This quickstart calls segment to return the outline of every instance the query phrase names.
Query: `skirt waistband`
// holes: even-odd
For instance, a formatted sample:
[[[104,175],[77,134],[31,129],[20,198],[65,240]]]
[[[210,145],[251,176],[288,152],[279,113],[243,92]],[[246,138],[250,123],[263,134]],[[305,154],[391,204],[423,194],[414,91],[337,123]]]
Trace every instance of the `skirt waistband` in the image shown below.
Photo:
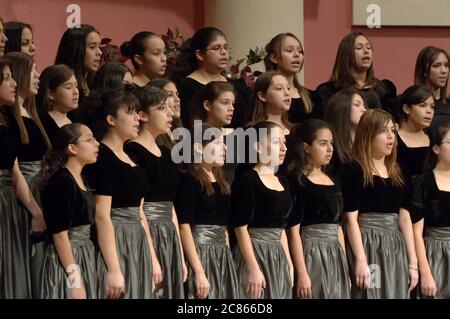
[[[337,240],[338,238],[338,224],[315,224],[313,225],[305,226],[301,228],[301,230],[302,238],[312,240],[310,239],[321,240]]]
[[[126,207],[122,208],[112,208],[111,211],[111,220],[115,222],[128,223],[140,223],[141,221],[140,211],[140,207]]]
[[[26,179],[30,179],[34,177],[40,173],[41,169],[41,161],[34,161],[32,162],[19,162],[19,166],[21,171],[23,175]]]
[[[12,185],[12,170],[10,169],[0,169],[0,186],[3,187],[11,187]]]
[[[162,202],[144,202],[144,211],[148,221],[157,222],[172,222],[173,202],[169,201],[166,201]]]
[[[260,241],[269,242],[279,242],[281,238],[282,228],[248,228],[248,231],[250,235],[251,239]]]
[[[193,225],[192,228],[192,234],[195,242],[199,244],[226,244],[225,237],[226,227],[217,225]]]
[[[364,213],[358,215],[358,223],[360,227],[384,229],[388,229],[392,230],[397,231],[399,230],[398,219],[398,214],[392,213]]]
[[[450,240],[450,227],[425,227],[425,236],[437,240],[446,240],[446,241]]]
[[[76,240],[81,241],[90,240],[91,236],[91,225],[83,225],[75,227],[74,227],[68,230],[70,240]]]

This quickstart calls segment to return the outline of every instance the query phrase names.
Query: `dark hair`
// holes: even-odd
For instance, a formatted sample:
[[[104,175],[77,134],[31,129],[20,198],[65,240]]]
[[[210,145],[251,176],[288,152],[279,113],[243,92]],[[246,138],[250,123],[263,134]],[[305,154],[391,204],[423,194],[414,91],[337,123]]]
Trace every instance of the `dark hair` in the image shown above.
[[[227,82],[219,81],[212,81],[205,85],[199,90],[191,101],[190,108],[190,126],[192,127],[194,121],[199,119],[203,121],[207,121],[208,116],[208,112],[203,105],[204,101],[208,101],[212,104],[215,100],[219,98],[222,93],[227,92],[231,92],[235,95],[236,94],[233,85]]]
[[[100,67],[100,69],[96,73],[92,85],[92,90],[101,89],[112,89],[119,88],[123,86],[123,79],[126,73],[130,71],[126,65],[122,63],[116,62],[108,62]]]
[[[288,32],[289,33],[281,33],[272,38],[269,43],[265,47],[266,55],[264,61],[266,71],[279,70],[278,65],[271,60],[270,58],[271,54],[281,56],[282,43],[286,37],[291,37],[298,41],[301,47],[301,42],[299,38],[293,34]],[[293,83],[295,87],[298,91],[303,101],[306,113],[311,113],[313,106],[311,98],[309,92],[305,87],[301,85],[296,75],[294,75]]]
[[[139,106],[139,100],[132,92],[134,88],[131,84],[119,89],[107,90],[102,90],[92,93],[82,104],[79,109],[79,115],[82,123],[86,124],[92,131],[96,139],[100,141],[105,135],[110,127],[106,120],[107,116],[110,115],[116,118],[118,110],[125,107],[128,112],[134,112]]]
[[[361,32],[351,32],[341,40],[338,49],[332,73],[331,80],[337,88],[353,87],[357,88],[357,84],[351,72],[351,67],[356,65],[355,52],[355,41],[358,36],[362,36],[368,39],[366,35]],[[378,79],[374,75],[373,62],[366,73],[366,85],[370,86],[374,86],[378,84]]]
[[[52,147],[49,149],[44,157],[41,165],[42,169],[42,176],[41,187],[44,187],[47,183],[48,179],[56,172],[60,169],[67,163],[68,159],[67,147],[71,144],[73,144],[80,138],[81,134],[81,128],[85,125],[78,123],[70,123],[72,124],[67,124],[58,129],[56,133],[52,139]]]
[[[450,130],[450,121],[446,121],[436,126],[432,126],[429,131],[430,147],[429,147],[427,156],[424,163],[423,170],[426,171],[432,171],[435,167],[438,161],[438,155],[433,151],[433,147],[437,145],[441,145],[445,136]]]
[[[277,71],[268,71],[261,74],[257,79],[254,85],[254,89],[251,97],[251,101],[250,105],[255,108],[254,109],[252,120],[253,123],[255,123],[268,120],[268,114],[266,104],[258,98],[258,92],[266,93],[272,82],[273,77],[277,75],[285,76],[281,72]],[[285,112],[281,115],[281,119],[285,127],[290,130],[292,126],[288,118],[288,114],[289,113]]]
[[[286,159],[283,168],[284,172],[288,176],[292,175],[296,176],[300,184],[301,182],[301,176],[309,174],[312,169],[309,155],[304,151],[304,144],[312,145],[312,144],[317,137],[317,132],[322,129],[327,129],[333,131],[329,124],[324,121],[317,119],[307,119],[300,124],[293,127],[287,139],[287,146]]]
[[[422,103],[430,97],[432,97],[434,102],[434,95],[430,89],[422,85],[414,85],[407,88],[399,98],[398,109],[398,117],[403,120],[407,120],[407,114],[404,112],[403,107],[405,105],[409,106],[416,105]]]
[[[31,30],[32,32],[32,29],[30,25],[25,23],[14,21],[10,21],[12,22],[7,22],[4,24],[5,30],[5,34],[8,39],[6,43],[5,49],[5,53],[14,52],[21,52],[22,48],[22,33],[23,29],[27,28]]]
[[[183,168],[185,172],[190,174],[196,178],[200,182],[202,189],[206,189],[207,195],[212,196],[215,192],[211,181],[206,173],[202,167],[202,163],[195,163],[194,156],[195,156],[194,143],[198,141],[194,136],[195,132],[192,128],[191,133],[191,159],[190,163],[186,163]],[[203,122],[201,129],[201,139],[203,147],[214,140],[221,137],[221,130],[207,123]],[[216,180],[219,185],[222,194],[229,195],[231,192],[230,186],[226,179],[221,167],[213,167],[212,172]],[[215,130],[209,139],[204,138],[206,130],[210,129]]]
[[[140,103],[137,108],[137,112],[147,112],[149,108],[153,106],[157,106],[162,103],[163,103],[168,99],[169,95],[165,90],[152,86],[147,84],[147,85],[140,89],[136,95],[139,99]]]
[[[47,67],[40,75],[40,83],[38,93],[36,97],[36,103],[38,107],[40,112],[44,113],[52,110],[53,106],[53,102],[49,98],[48,91],[56,91],[57,87],[69,80],[74,74],[73,70],[69,67],[62,64]]]
[[[20,142],[23,144],[29,144],[30,141],[28,132],[23,120],[22,117],[19,106],[19,100],[17,97],[22,92],[29,92],[30,90],[31,73],[32,69],[35,64],[34,60],[27,54],[20,52],[11,52],[6,54],[4,58],[10,61],[10,66],[13,79],[17,82],[16,97],[15,103],[11,107],[12,112],[19,128],[20,136]],[[47,134],[40,120],[36,105],[34,96],[28,96],[23,103],[24,108],[25,108],[38,127],[47,145],[50,146],[51,144]]]
[[[359,95],[366,105],[364,98],[360,91],[354,88],[346,88],[333,95],[329,101],[325,110],[324,121],[328,123],[332,127],[334,135],[334,145],[338,158],[341,163],[350,162],[352,158],[351,152],[353,143],[351,135],[352,128],[350,123],[352,108],[352,99],[354,95]]]
[[[450,57],[446,50],[432,46],[427,46],[420,51],[417,57],[416,62],[414,76],[414,83],[417,85],[423,85],[431,89],[430,83],[428,79],[430,70],[432,65],[437,58],[440,53],[444,54],[450,63]],[[440,100],[444,103],[446,102],[448,97],[447,95],[448,79],[444,87],[440,89]]]
[[[195,34],[189,39],[184,42],[181,47],[181,52],[177,60],[177,64],[176,68],[179,73],[179,76],[183,78],[199,68],[199,61],[197,60],[196,53],[198,51],[204,53],[209,44],[214,41],[217,37],[222,36],[226,38],[225,34],[219,29],[214,27],[203,27],[195,32]]]
[[[0,85],[2,84],[4,80],[3,71],[7,66],[10,67],[10,63],[11,64],[9,60],[3,57],[0,57]],[[3,105],[0,105],[0,123],[3,124],[7,124],[7,117],[4,110]],[[1,22],[1,18],[0,16],[0,20]]]
[[[94,32],[99,33],[92,25],[81,24],[79,27],[70,28],[66,30],[61,39],[55,60],[55,64],[65,64],[73,69],[78,83],[79,90],[85,94],[80,94],[80,98],[88,95],[89,87],[93,77],[93,72],[88,71],[87,79],[84,63],[86,48],[86,40],[90,33]]]
[[[155,33],[147,31],[143,31],[136,34],[132,37],[130,41],[124,42],[120,47],[120,51],[122,55],[130,59],[135,69],[139,69],[139,64],[135,61],[134,56],[137,55],[143,56],[146,48],[145,46],[145,42],[148,38],[155,37],[160,37]]]

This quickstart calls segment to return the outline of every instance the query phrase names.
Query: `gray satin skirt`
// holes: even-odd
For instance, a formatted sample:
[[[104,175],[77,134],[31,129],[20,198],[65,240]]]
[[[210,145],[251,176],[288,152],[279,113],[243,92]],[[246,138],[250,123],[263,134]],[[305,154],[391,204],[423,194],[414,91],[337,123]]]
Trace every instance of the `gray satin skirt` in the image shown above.
[[[0,299],[26,299],[31,298],[31,281],[30,277],[29,248],[26,244],[29,243],[28,222],[23,210],[19,205],[12,186],[12,179],[11,170],[0,170]]]
[[[302,241],[307,271],[312,283],[312,295],[313,299],[350,299],[350,281],[347,260],[345,253],[338,240],[338,224],[318,224],[302,227]]]
[[[87,299],[93,299],[97,298],[97,285],[98,281],[96,269],[96,255],[94,245],[91,239],[91,225],[85,225],[72,228],[68,231],[76,266],[73,268],[79,270],[82,276],[82,284],[85,289]],[[75,284],[71,284],[64,268],[60,262],[57,252],[54,245],[49,245],[46,249],[41,277],[42,278],[41,289],[41,293],[40,297],[43,299],[71,299],[71,287]]]
[[[266,283],[266,288],[263,288],[263,299],[292,299],[293,295],[290,275],[287,257],[281,245],[281,238],[282,228],[271,229],[267,228],[248,228],[255,256],[260,269],[264,276]],[[234,250],[234,256],[238,277],[241,298],[248,298],[246,294],[248,273],[247,266],[238,246]]]
[[[209,282],[210,286],[208,295],[208,299],[234,299],[238,298],[238,282],[234,263],[230,248],[226,244],[225,234],[226,230],[226,226],[208,225],[192,225],[192,233],[197,252],[206,276]],[[195,275],[192,269],[188,263],[187,298],[194,299],[196,295]]]
[[[450,227],[444,227],[440,228],[432,227],[426,227],[424,239],[428,262],[437,288],[437,292],[435,298],[440,299],[450,299]]]
[[[355,273],[355,259],[350,245],[347,246],[348,261],[352,283],[351,296],[355,299],[409,299],[408,288],[409,279],[408,262],[404,238],[399,229],[398,222],[398,214],[372,213],[365,213],[358,216],[358,222],[361,232],[363,245],[369,267],[371,271],[371,281],[367,290],[360,289],[356,286]]]
[[[184,294],[182,271],[182,257],[180,247],[180,240],[174,224],[172,220],[173,206],[173,202],[144,202],[144,209],[151,233],[156,254],[162,270],[163,276],[163,282],[154,288],[153,298],[158,299],[184,299]]]
[[[125,292],[123,297],[126,299],[150,299],[152,294],[152,264],[149,244],[146,235],[145,231],[141,223],[140,211],[140,207],[129,207],[125,208],[115,208],[111,209],[111,218],[115,234],[116,248],[121,270],[125,280]],[[106,298],[106,287],[107,267],[100,253],[97,258],[99,285],[98,298]]]
[[[40,277],[44,260],[44,256],[47,244],[43,237],[38,240],[32,237],[28,236],[26,244],[30,252],[30,271],[32,290],[32,298],[40,298],[41,277]],[[33,162],[19,162],[20,169],[25,179],[27,180],[30,190],[39,206],[42,207],[41,200],[40,184],[41,180],[41,161],[37,161]],[[31,217],[27,210],[23,207],[21,208],[25,211],[22,213],[26,216],[28,228],[26,232],[30,233],[31,229]]]

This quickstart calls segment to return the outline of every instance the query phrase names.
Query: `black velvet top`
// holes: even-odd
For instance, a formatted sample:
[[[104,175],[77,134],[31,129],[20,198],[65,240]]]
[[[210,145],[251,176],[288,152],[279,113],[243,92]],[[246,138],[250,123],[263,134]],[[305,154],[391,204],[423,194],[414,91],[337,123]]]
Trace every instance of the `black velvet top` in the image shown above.
[[[421,174],[424,163],[429,149],[429,147],[414,147],[412,148],[407,146],[399,135],[398,136],[397,160],[402,169],[406,176],[412,176]]]
[[[406,186],[395,186],[390,178],[383,178],[379,176],[374,176],[374,185],[364,185],[363,171],[359,164],[355,162],[342,164],[339,174],[342,185],[342,191],[344,202],[344,213],[349,212],[358,211],[360,214],[365,213],[399,213],[400,207],[407,207],[407,203],[408,191]]]
[[[292,208],[292,201],[288,181],[282,177],[278,178],[284,189],[283,191],[278,191],[267,188],[261,180],[258,173],[252,169],[234,180],[232,187],[232,194],[231,198],[232,208],[232,221],[231,223],[233,227],[238,227],[246,225],[250,228],[282,228],[286,227],[289,215]]]
[[[47,185],[44,189],[42,198],[44,219],[49,233],[54,234],[74,227],[93,224],[93,218],[95,211],[95,203],[93,195],[90,191],[86,191],[81,189],[70,172],[67,168],[61,168],[49,178]]]
[[[302,98],[292,98],[291,103],[290,109],[288,111],[288,117],[289,121],[293,124],[299,124],[303,122],[305,120],[311,118],[320,118],[320,114],[317,114],[316,110],[314,106],[311,112],[307,114],[305,107],[304,102]],[[313,92],[310,92],[311,98],[313,98],[312,93]]]
[[[435,111],[434,115],[430,128],[433,127],[437,127],[437,126],[446,122],[450,122],[450,100],[448,100],[444,103],[440,100],[436,100],[435,103]]]
[[[450,227],[450,192],[439,190],[436,181],[433,171],[429,171],[421,175],[412,177],[411,196],[409,202],[409,209],[411,216],[412,222],[415,223],[423,219],[424,219],[425,226],[432,227]]]
[[[96,163],[86,166],[85,172],[89,182],[90,187],[94,189],[94,195],[112,196],[112,208],[139,207],[142,199],[148,192],[149,188],[144,170],[137,165],[133,166],[119,159],[109,147],[101,143],[99,149],[98,159]]]
[[[11,129],[18,144],[18,162],[28,162],[41,161],[43,158],[48,148],[44,137],[35,121],[31,118],[22,116],[23,121],[29,136],[29,144],[23,144],[21,143],[19,127],[15,119],[12,115],[9,118],[9,122]]]
[[[57,130],[58,132],[59,127],[55,121],[50,115],[48,112],[47,112],[40,114],[40,117],[42,124],[43,125],[50,140],[52,140],[52,139],[55,134]]]
[[[143,169],[145,170],[149,186],[149,190],[145,197],[145,202],[152,202],[173,201],[180,181],[178,170],[171,158],[171,152],[168,148],[160,146],[161,156],[159,157],[153,154],[140,144],[136,142],[131,142],[126,144],[124,148],[131,159]]]
[[[12,169],[14,165],[14,162],[17,156],[18,148],[16,140],[12,134],[10,128],[4,125],[0,125],[0,169]]]
[[[299,182],[297,176],[293,176],[289,179],[293,196],[295,196],[295,203],[289,220],[288,227],[294,226],[298,224],[305,226],[317,224],[340,224],[343,210],[343,200],[341,191],[337,185],[324,185],[316,184],[311,181],[304,175],[301,176],[301,185]]]
[[[206,193],[206,189],[202,189],[200,182],[192,175],[187,173],[181,173],[181,182],[177,192],[174,204],[178,219],[180,224],[203,225],[212,225],[227,226],[229,222],[230,212],[230,195],[222,194],[219,184],[217,182],[213,183],[214,193],[210,196]]]
[[[385,79],[381,81],[374,87],[358,90],[365,99],[368,108],[381,108],[387,111],[397,118],[396,103],[396,86],[390,81]],[[315,92],[315,106],[320,114],[325,114],[325,110],[330,98],[336,93],[343,89],[335,86],[333,82],[329,81],[319,85]]]

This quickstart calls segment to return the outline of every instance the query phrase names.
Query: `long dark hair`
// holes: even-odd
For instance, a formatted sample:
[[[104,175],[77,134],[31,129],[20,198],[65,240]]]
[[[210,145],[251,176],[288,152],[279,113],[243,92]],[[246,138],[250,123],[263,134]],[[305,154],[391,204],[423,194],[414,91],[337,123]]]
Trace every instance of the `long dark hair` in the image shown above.
[[[353,87],[357,88],[357,84],[351,72],[351,67],[354,67],[356,64],[355,53],[355,41],[358,36],[362,36],[368,39],[367,36],[360,32],[352,32],[344,37],[341,41],[339,45],[330,81],[331,80],[334,83],[335,87],[340,88]],[[372,64],[366,73],[366,85],[371,86],[376,86],[379,81],[374,74],[373,62]],[[373,52],[373,46],[372,49]]]
[[[4,80],[3,71],[7,66],[10,67],[11,61],[8,60],[3,57],[0,57],[0,85],[2,84]],[[3,124],[8,124],[7,121],[7,116],[3,107],[3,105],[0,105],[0,123]],[[0,20],[1,22],[1,18],[0,16]]]
[[[149,38],[154,37],[160,37],[156,33],[148,31],[143,31],[136,34],[132,37],[130,41],[126,41],[121,45],[120,50],[121,54],[126,57],[130,59],[132,63],[135,70],[139,69],[139,64],[135,61],[134,56],[137,55],[144,56],[145,49],[146,49],[145,45],[145,41]]]
[[[327,129],[333,131],[330,125],[324,121],[317,119],[307,119],[300,124],[293,127],[287,139],[287,149],[285,162],[282,168],[283,173],[287,176],[296,176],[300,184],[302,174],[308,175],[312,169],[310,157],[304,150],[304,144],[312,145],[312,144],[317,137],[317,132],[322,129]]]
[[[269,42],[265,47],[267,55],[265,56],[264,61],[266,71],[279,70],[277,64],[271,61],[270,57],[272,54],[280,56],[281,54],[282,44],[283,40],[287,37],[291,37],[298,41],[301,47],[301,42],[299,38],[293,34],[288,32],[289,33],[281,33],[272,38]],[[311,97],[308,90],[303,86],[299,82],[297,75],[295,75],[294,78],[293,83],[295,87],[298,91],[303,101],[306,113],[311,113],[313,108]]]
[[[57,87],[69,80],[74,74],[73,70],[69,67],[65,65],[61,64],[47,67],[41,74],[40,79],[40,83],[38,93],[36,97],[36,103],[38,108],[40,112],[44,113],[53,110],[53,102],[49,98],[48,94],[49,90],[54,92],[57,88]]]
[[[331,97],[325,110],[324,121],[330,124],[334,133],[334,147],[340,162],[343,163],[351,161],[352,157],[351,152],[353,143],[351,135],[352,128],[350,123],[352,108],[352,99],[355,94],[360,96],[364,102],[364,98],[358,90],[354,88],[347,88],[340,91]]]
[[[205,171],[203,170],[202,163],[195,163],[194,156],[195,156],[194,143],[196,140],[194,137],[195,132],[191,129],[191,158],[190,163],[186,163],[183,167],[183,171],[190,174],[196,178],[200,183],[202,187],[206,190],[208,196],[212,196],[214,193],[214,189],[212,183],[209,178]],[[202,123],[201,131],[202,141],[202,146],[204,147],[215,139],[220,138],[221,130],[207,123]],[[228,195],[232,192],[229,184],[226,179],[221,167],[213,167],[212,172],[216,180],[220,187],[221,193]],[[205,135],[205,131],[209,129],[216,130],[217,134],[211,134],[211,137],[208,139],[203,138]]]
[[[78,123],[70,123],[72,124],[67,124],[58,129],[52,141],[53,141],[52,147],[48,150],[42,161],[41,165],[42,169],[42,174],[41,189],[46,185],[49,178],[66,164],[68,160],[68,148],[69,144],[74,144],[80,138],[81,134],[81,128],[85,125]]]
[[[450,122],[447,121],[437,126],[431,128],[429,132],[430,146],[424,165],[423,170],[426,171],[431,171],[435,168],[438,161],[438,157],[434,151],[433,152],[433,147],[437,145],[437,146],[441,145],[445,136],[450,130]]]
[[[127,109],[127,112],[134,112],[139,105],[139,100],[133,93],[134,87],[131,85],[127,85],[120,89],[106,90],[101,90],[93,93],[83,102],[79,108],[79,115],[82,123],[86,124],[92,131],[96,139],[100,141],[108,131],[110,127],[106,120],[108,115],[115,117],[117,117],[118,110],[124,107]]]
[[[431,67],[434,62],[441,53],[445,55],[450,64],[450,57],[447,51],[443,49],[432,46],[427,46],[420,51],[417,57],[416,62],[414,76],[414,83],[417,85],[423,85],[431,89],[432,88],[428,79]],[[440,89],[440,100],[444,103],[447,101],[448,97],[447,95],[448,79],[444,87]]]
[[[22,48],[22,33],[23,29],[27,28],[32,31],[31,25],[24,23],[15,21],[11,21],[4,24],[5,30],[5,34],[8,39],[6,43],[5,49],[5,53],[14,52],[21,52]]]
[[[126,65],[122,63],[114,62],[108,62],[100,67],[100,68],[96,73],[91,87],[92,90],[105,89],[112,89],[119,88],[123,86],[123,79],[126,73],[130,71]]]
[[[89,89],[94,75],[92,71],[87,71],[87,78],[86,75],[86,70],[84,65],[84,61],[86,50],[86,42],[87,38],[91,32],[99,33],[92,25],[82,24],[78,27],[70,28],[65,31],[60,41],[57,53],[55,60],[55,64],[64,64],[70,67],[74,72],[77,80],[80,93],[84,91],[84,94],[80,94],[80,97],[88,95]]]

